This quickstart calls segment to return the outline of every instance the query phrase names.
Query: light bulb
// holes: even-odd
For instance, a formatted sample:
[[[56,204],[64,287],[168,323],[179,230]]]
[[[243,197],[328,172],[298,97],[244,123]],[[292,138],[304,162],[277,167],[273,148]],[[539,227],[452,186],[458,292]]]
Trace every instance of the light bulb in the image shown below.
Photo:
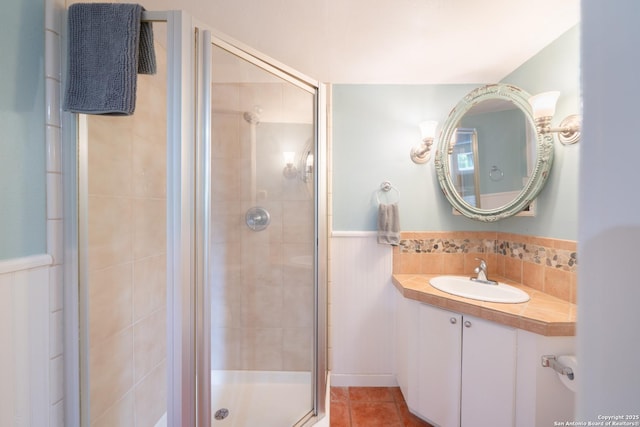
[[[423,140],[430,139],[434,139],[435,137],[436,130],[438,123],[437,121],[424,121],[419,124],[421,135]]]
[[[551,117],[554,115],[557,101],[560,95],[560,91],[551,91],[538,94],[529,98],[529,102],[532,108],[534,119],[545,117]]]

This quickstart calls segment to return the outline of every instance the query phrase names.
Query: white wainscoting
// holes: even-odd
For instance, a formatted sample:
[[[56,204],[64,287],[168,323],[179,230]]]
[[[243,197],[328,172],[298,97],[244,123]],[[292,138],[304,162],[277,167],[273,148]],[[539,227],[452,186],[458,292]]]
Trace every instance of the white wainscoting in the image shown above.
[[[25,426],[63,426],[63,413],[61,404],[63,383],[62,354],[62,338],[63,330],[59,292],[49,284],[58,281],[50,276],[56,275],[56,269],[51,267],[52,259],[51,255],[39,255],[15,260],[0,261],[0,379],[0,425],[20,427]]]
[[[391,281],[392,269],[392,246],[378,244],[374,233],[333,233],[331,238],[330,257],[330,288],[329,307],[330,315],[329,326],[331,365],[331,383],[335,386],[396,386],[395,365],[395,300],[397,293]]]

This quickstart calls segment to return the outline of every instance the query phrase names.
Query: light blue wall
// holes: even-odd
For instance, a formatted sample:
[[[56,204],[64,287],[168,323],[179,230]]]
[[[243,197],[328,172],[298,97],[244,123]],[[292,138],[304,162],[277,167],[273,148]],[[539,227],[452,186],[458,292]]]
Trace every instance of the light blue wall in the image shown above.
[[[375,230],[377,213],[376,195],[381,181],[389,180],[399,192],[400,222],[403,230],[443,230],[460,229],[479,230],[486,229],[486,225],[458,216],[451,215],[451,209],[441,193],[433,165],[433,158],[428,164],[420,165],[414,164],[409,158],[410,148],[420,143],[419,121],[434,119],[442,123],[460,98],[479,85],[335,85],[333,89],[333,230],[350,231]],[[389,201],[396,200],[397,194],[393,191],[389,193]]]
[[[428,119],[438,120],[440,129],[449,112],[465,94],[484,83],[464,85],[333,85],[333,108],[333,231],[373,231],[376,227],[376,191],[382,181],[388,180],[400,191],[400,214],[401,228],[406,231],[493,230],[558,238],[577,239],[577,185],[579,145],[565,147],[558,143],[555,149],[555,163],[547,185],[539,197],[537,217],[516,217],[488,224],[453,215],[450,208],[439,187],[432,159],[427,165],[415,165],[409,158],[410,148],[420,142],[418,122]],[[573,28],[501,81],[522,87],[531,94],[549,90],[561,90],[561,95],[554,124],[567,114],[579,112],[579,28]]]
[[[5,259],[46,252],[45,144],[44,139],[45,122],[44,85],[44,0],[12,0],[3,5],[0,21],[2,32],[0,39],[0,53],[2,57],[0,64],[0,259]]]
[[[547,183],[537,200],[537,213],[535,218],[511,218],[504,220],[501,226],[505,231],[541,236],[577,240],[578,196],[578,179],[580,143],[566,146],[556,140],[554,155],[554,163]],[[582,113],[580,86],[580,31],[577,25],[501,81],[519,86],[532,94],[558,89],[561,93],[552,125],[558,125],[563,118],[570,114]]]

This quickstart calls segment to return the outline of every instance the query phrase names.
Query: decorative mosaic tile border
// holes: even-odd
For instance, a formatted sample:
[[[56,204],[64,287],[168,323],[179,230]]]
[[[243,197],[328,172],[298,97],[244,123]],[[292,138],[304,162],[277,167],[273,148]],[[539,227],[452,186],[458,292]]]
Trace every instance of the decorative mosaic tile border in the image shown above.
[[[539,244],[518,242],[518,241],[497,238],[493,239],[473,238],[455,238],[438,237],[421,239],[417,238],[399,240],[399,250],[400,254],[423,253],[494,253],[532,263],[572,272],[577,271],[577,253],[571,250],[544,246]]]
[[[568,271],[575,272],[577,269],[577,252],[565,249],[551,248],[534,244],[509,241],[501,241],[496,243],[496,253],[529,262]]]
[[[426,239],[414,239],[400,240],[399,245],[400,253],[486,253],[495,251],[495,240],[464,238],[466,239],[454,238],[449,239],[445,238],[428,238]]]

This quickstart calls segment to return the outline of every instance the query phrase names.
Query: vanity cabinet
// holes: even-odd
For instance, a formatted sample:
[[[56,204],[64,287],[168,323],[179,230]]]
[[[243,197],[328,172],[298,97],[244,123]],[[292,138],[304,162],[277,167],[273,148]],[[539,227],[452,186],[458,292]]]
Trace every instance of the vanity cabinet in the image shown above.
[[[434,424],[444,427],[491,426],[513,426],[515,421],[516,350],[517,333],[515,329],[471,316],[456,313],[424,304],[418,304],[418,324],[417,363],[412,364],[417,368],[417,378],[412,391],[416,394],[415,399],[409,399],[415,413]]]
[[[493,426],[532,427],[552,425],[555,421],[574,419],[575,394],[563,385],[557,372],[541,365],[541,356],[575,354],[575,336],[544,335],[520,328],[514,328],[488,319],[499,318],[499,313],[468,304],[467,309],[483,318],[450,311],[448,300],[440,298],[433,304],[424,303],[412,297],[420,297],[419,291],[413,291],[409,298],[399,294],[396,300],[396,378],[411,412],[438,426],[445,427]],[[539,312],[536,303],[535,299],[528,303],[535,314]],[[528,324],[529,318],[523,316],[515,320]],[[556,304],[561,308],[562,302]]]

